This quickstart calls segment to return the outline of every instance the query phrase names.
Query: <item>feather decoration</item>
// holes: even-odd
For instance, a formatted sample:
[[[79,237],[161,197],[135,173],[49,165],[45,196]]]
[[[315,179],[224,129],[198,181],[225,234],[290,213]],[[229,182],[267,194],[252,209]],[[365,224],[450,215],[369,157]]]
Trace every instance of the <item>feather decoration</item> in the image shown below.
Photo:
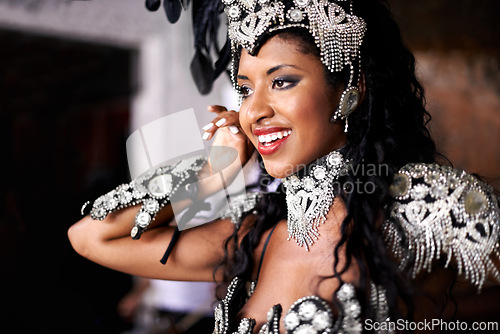
[[[146,0],[145,4],[146,8],[150,11],[157,11],[161,5],[161,0]]]
[[[169,22],[172,23],[176,23],[180,17],[182,9],[182,7],[181,0],[164,0],[163,5],[165,13]]]
[[[192,14],[194,41],[195,53],[190,66],[192,76],[198,89],[201,94],[207,94],[211,91],[214,81],[226,70],[230,60],[230,43],[227,38],[222,48],[219,48],[219,44],[217,39],[219,30],[220,20],[220,16],[223,12],[221,0],[163,0],[163,5],[168,21],[172,23],[177,22],[180,17],[182,9],[187,10],[192,2]],[[146,0],[146,8],[151,11],[156,11],[161,5],[161,0]],[[215,63],[211,60],[214,54],[217,58]]]

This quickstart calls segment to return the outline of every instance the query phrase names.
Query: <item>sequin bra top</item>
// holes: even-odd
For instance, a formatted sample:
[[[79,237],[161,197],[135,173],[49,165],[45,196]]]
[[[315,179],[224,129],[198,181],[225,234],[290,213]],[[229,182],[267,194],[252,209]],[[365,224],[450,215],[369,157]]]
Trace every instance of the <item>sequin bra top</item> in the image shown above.
[[[357,299],[354,286],[348,283],[344,283],[335,295],[340,315],[335,319],[334,314],[326,301],[316,296],[309,296],[301,298],[294,302],[284,317],[284,322],[286,333],[304,334],[337,333],[353,334],[363,332],[360,317],[361,307]],[[246,281],[238,277],[233,278],[227,289],[226,297],[215,307],[215,321],[214,334],[253,334],[257,322],[251,318],[243,318],[238,323],[238,313],[255,290],[266,250],[271,237],[277,225],[275,225],[271,230],[266,239],[257,269],[257,279],[248,285]],[[372,283],[370,289],[370,302],[372,307],[376,312],[376,322],[386,321],[388,317],[388,304],[384,289]],[[283,310],[280,304],[276,304],[267,312],[267,321],[259,330],[258,334],[280,334],[280,324]]]
[[[336,294],[339,310],[339,315],[335,317],[328,303],[324,300],[316,296],[309,296],[298,299],[290,308],[284,316],[285,333],[304,334],[337,333],[353,334],[362,332],[362,326],[360,318],[361,307],[356,297],[354,287],[348,283],[344,283]],[[238,312],[252,294],[256,284],[252,282],[250,289],[246,288],[247,282],[235,276],[228,288],[226,296],[215,308],[215,323],[214,334],[250,334],[254,332],[256,323],[253,318],[244,318],[235,322]],[[376,321],[381,322],[388,318],[388,311],[387,300],[383,289],[371,283],[371,295],[370,302],[376,311]],[[277,304],[270,309],[267,314],[267,321],[260,329],[258,333],[263,334],[280,334],[280,324],[283,311],[281,305]]]

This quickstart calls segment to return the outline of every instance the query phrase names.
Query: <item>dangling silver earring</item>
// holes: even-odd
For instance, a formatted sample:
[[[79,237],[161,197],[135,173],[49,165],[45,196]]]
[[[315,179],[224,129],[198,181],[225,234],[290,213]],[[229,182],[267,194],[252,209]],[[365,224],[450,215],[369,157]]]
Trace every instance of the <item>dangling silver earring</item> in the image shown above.
[[[240,91],[238,94],[238,106],[241,107],[243,100],[243,95]]]
[[[348,129],[348,116],[355,110],[359,103],[360,98],[360,94],[359,89],[353,86],[348,86],[343,92],[340,99],[339,105],[337,109],[334,114],[330,118],[330,122],[332,123],[339,120],[345,120],[345,125],[344,132],[347,133]]]

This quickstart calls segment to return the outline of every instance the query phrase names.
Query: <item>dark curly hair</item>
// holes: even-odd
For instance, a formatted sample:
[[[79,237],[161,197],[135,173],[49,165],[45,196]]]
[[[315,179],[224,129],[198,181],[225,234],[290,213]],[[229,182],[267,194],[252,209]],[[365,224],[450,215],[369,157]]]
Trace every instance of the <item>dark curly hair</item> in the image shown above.
[[[392,319],[403,316],[398,311],[398,298],[403,299],[407,306],[407,311],[411,314],[411,301],[408,280],[390,257],[379,228],[387,215],[390,201],[388,190],[394,173],[405,164],[411,162],[434,162],[436,154],[436,147],[426,127],[430,117],[425,107],[424,91],[415,74],[415,58],[402,41],[399,27],[393,19],[385,0],[356,0],[353,11],[367,22],[367,30],[361,51],[362,61],[360,70],[363,87],[363,98],[359,106],[349,117],[349,128],[346,145],[342,150],[352,163],[352,170],[342,181],[346,184],[372,184],[370,191],[344,191],[341,195],[347,210],[347,215],[341,226],[341,240],[332,250],[335,260],[333,265],[335,276],[341,280],[340,275],[347,270],[354,260],[359,267],[361,277],[358,287],[358,294],[365,318],[373,316],[367,297],[370,281],[385,288]],[[225,283],[237,276],[251,281],[254,251],[264,233],[287,215],[284,193],[280,188],[277,192],[264,195],[256,207],[256,217],[249,232],[239,241],[237,229],[226,242],[226,255],[222,264]],[[320,54],[309,32],[299,29],[290,29],[277,33],[280,38],[298,40],[300,52]],[[325,68],[326,81],[332,86],[347,85],[348,73],[331,73]],[[383,166],[382,173],[362,173],[364,166]],[[346,261],[342,268],[338,266],[340,249],[345,247]],[[230,257],[228,250],[230,246],[237,250]],[[269,178],[263,169],[262,178]]]

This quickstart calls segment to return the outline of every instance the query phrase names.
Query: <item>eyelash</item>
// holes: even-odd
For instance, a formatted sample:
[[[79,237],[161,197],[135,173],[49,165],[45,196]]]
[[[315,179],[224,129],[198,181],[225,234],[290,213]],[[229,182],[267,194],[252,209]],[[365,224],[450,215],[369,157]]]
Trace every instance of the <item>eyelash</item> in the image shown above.
[[[272,88],[275,89],[284,90],[292,88],[299,82],[299,79],[283,78],[277,78],[272,81]],[[240,90],[243,99],[245,99],[251,94],[247,93],[249,92],[245,93],[246,90],[251,91],[251,89],[250,88],[246,86],[242,86]],[[276,87],[279,82],[286,85],[284,86],[286,87]]]
[[[283,90],[288,89],[293,87],[297,84],[299,80],[295,79],[287,78],[278,78],[274,80],[273,81],[272,85],[274,89],[275,88],[279,81],[280,82],[287,85],[284,86],[286,87],[280,87],[277,89]]]
[[[245,86],[241,86],[240,88],[240,92],[242,99],[246,99],[249,95],[249,93],[245,93],[246,90],[250,91],[251,89],[249,87]]]

